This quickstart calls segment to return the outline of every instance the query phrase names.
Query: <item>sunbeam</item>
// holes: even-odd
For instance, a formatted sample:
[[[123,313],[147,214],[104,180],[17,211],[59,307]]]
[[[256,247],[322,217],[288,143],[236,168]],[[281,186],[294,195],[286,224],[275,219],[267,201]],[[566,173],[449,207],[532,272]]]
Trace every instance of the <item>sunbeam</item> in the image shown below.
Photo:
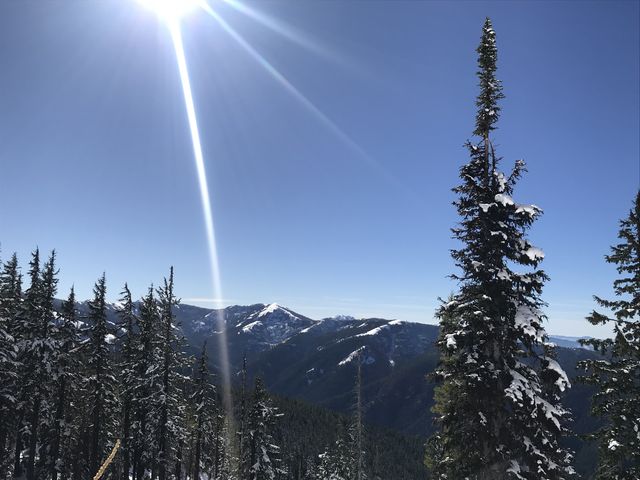
[[[167,21],[174,48],[182,87],[197,172],[199,187],[207,237],[210,265],[210,271],[213,284],[213,298],[217,299],[214,307],[217,312],[217,326],[218,346],[223,386],[223,398],[229,419],[233,418],[233,406],[231,392],[230,368],[225,323],[224,306],[221,302],[223,296],[213,215],[200,137],[191,86],[182,39],[179,21],[174,18]]]
[[[187,116],[197,174],[208,247],[210,272],[213,285],[214,308],[217,312],[217,324],[218,350],[222,380],[223,399],[231,424],[233,417],[233,405],[231,389],[231,377],[226,330],[221,279],[213,213],[207,179],[206,170],[194,102],[184,49],[180,22],[180,18],[195,9],[201,9],[208,13],[235,41],[317,120],[371,168],[390,183],[407,193],[398,180],[388,172],[301,92],[215,11],[210,6],[205,0],[138,0],[143,4],[152,9],[160,16],[169,29],[175,52]],[[270,19],[257,13],[235,0],[223,0],[228,4],[283,35],[310,48],[316,48],[312,43],[297,36],[291,31],[281,27]]]
[[[222,28],[228,34],[291,95],[322,124],[365,163],[387,181],[404,193],[409,193],[403,184],[385,169],[364,150],[361,146],[345,133],[325,114],[310,100],[302,93],[281,73],[215,11],[207,4],[203,4],[202,9],[215,19]]]
[[[316,54],[334,61],[345,63],[343,59],[334,52],[324,47],[301,32],[297,31],[290,26],[250,7],[237,0],[221,0],[226,4],[250,18],[290,41]]]

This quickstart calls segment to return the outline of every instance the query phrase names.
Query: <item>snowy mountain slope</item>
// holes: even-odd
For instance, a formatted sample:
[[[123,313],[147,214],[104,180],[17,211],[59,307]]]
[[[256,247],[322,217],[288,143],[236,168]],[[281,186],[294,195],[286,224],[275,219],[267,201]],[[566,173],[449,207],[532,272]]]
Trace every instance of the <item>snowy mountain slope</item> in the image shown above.
[[[314,320],[276,304],[261,304],[228,307],[220,311],[183,304],[175,308],[176,321],[186,337],[190,353],[197,354],[206,339],[212,370],[219,370],[219,341],[225,333],[232,373],[236,374],[241,369],[243,354],[247,356],[250,377],[261,376],[271,391],[283,396],[301,399],[336,411],[347,412],[352,407],[357,355],[361,354],[365,418],[367,422],[410,434],[427,435],[432,428],[432,407],[434,383],[427,379],[437,364],[439,353],[434,344],[438,334],[438,326],[382,319],[356,319],[352,317],[338,317]],[[574,430],[583,434],[594,429],[594,421],[588,414],[591,392],[573,380],[578,374],[574,367],[578,361],[594,355],[592,351],[581,349],[574,337],[550,337],[558,346],[558,361],[567,372],[574,386],[567,394],[565,401],[574,414]],[[574,447],[582,461],[588,463],[592,453],[579,442]],[[107,307],[108,321],[117,322],[117,304]],[[77,305],[81,317],[88,312],[87,301]]]

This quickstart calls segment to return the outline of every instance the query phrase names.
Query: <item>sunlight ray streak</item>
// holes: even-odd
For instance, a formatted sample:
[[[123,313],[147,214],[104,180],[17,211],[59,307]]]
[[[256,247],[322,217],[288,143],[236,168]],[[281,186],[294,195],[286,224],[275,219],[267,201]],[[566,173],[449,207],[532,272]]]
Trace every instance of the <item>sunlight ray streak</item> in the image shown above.
[[[186,61],[179,22],[172,19],[168,24],[174,47],[183,93],[197,172],[199,187],[207,237],[214,299],[223,299],[220,272],[214,224],[205,166],[189,76]],[[214,306],[218,314],[216,316],[217,321],[218,343],[223,386],[223,398],[227,412],[232,419],[233,408],[231,394],[231,384],[229,359],[224,312],[224,305],[218,300]]]
[[[409,193],[406,187],[397,178],[392,175],[375,160],[357,143],[345,133],[310,100],[302,93],[282,74],[269,62],[248,42],[216,12],[208,5],[202,5],[203,10],[213,17],[226,32],[261,66],[288,92],[298,101],[321,123],[365,163],[388,182],[406,194]]]
[[[300,32],[288,25],[246,5],[237,0],[221,0],[226,4],[255,21],[292,42],[314,53],[332,60],[344,63],[344,60],[334,52],[320,45]],[[208,8],[202,7],[206,10]]]

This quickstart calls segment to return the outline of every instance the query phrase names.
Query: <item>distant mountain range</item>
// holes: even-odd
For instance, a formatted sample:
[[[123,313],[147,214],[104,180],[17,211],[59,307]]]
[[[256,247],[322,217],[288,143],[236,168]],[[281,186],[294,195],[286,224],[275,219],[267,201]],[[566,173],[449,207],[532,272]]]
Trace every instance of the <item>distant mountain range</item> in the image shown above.
[[[434,343],[438,335],[438,327],[433,325],[375,318],[358,319],[344,316],[314,320],[285,307],[273,303],[228,307],[221,311],[183,304],[176,307],[175,314],[192,353],[198,352],[206,340],[212,369],[220,372],[219,341],[225,334],[232,378],[238,380],[244,354],[247,358],[249,377],[261,376],[272,393],[302,400],[340,412],[349,412],[354,400],[355,358],[359,352],[362,357],[363,396],[366,421],[407,434],[426,436],[433,430],[432,411],[434,383],[427,378],[438,363],[439,353]],[[585,433],[595,429],[596,421],[588,415],[591,389],[572,381],[575,385],[567,394],[565,402],[574,413],[573,429],[578,433]],[[595,356],[594,352],[580,346],[578,337],[551,336],[550,340],[556,344],[558,360],[572,380],[577,376],[576,365],[578,361]],[[594,458],[592,450],[576,439],[569,442],[577,452],[577,461],[588,469]],[[109,305],[108,316],[115,320],[117,305]],[[86,309],[86,303],[78,305],[81,311]]]

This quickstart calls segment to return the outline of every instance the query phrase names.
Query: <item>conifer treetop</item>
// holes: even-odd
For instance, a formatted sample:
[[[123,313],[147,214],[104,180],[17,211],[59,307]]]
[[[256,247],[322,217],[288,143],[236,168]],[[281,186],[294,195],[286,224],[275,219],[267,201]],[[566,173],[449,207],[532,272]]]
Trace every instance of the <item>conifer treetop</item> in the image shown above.
[[[477,48],[478,58],[478,68],[477,75],[479,79],[480,92],[476,101],[477,110],[476,117],[476,127],[473,133],[478,136],[487,140],[490,132],[496,128],[495,125],[499,117],[501,108],[497,102],[504,97],[500,80],[496,79],[495,74],[497,67],[497,56],[496,35],[492,25],[491,21],[487,16],[482,31],[481,42]]]

